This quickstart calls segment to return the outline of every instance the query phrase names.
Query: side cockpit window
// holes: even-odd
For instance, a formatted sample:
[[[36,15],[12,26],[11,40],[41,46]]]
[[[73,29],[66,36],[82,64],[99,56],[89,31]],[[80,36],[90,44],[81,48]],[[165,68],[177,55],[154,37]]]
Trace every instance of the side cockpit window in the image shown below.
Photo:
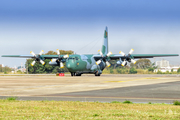
[[[79,60],[79,58],[77,57],[74,58],[77,60]]]

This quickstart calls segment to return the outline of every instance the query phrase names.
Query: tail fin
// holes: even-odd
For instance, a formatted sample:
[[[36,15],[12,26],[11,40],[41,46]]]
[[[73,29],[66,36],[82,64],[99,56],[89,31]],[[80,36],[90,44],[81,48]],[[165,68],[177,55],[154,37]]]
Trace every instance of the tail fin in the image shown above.
[[[104,34],[104,38],[102,48],[102,50],[101,50],[103,54],[107,54],[108,52],[108,28],[106,26]]]

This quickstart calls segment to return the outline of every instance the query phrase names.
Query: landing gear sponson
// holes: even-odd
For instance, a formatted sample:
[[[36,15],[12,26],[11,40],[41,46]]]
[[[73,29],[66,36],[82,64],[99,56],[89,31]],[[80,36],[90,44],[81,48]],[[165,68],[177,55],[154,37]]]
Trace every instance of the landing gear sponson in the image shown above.
[[[71,76],[81,76],[82,74],[83,73],[79,73],[71,72]],[[97,73],[96,71],[95,76],[100,76],[102,74],[98,74],[98,71]]]
[[[74,72],[71,72],[71,76],[81,76],[81,73],[78,74]]]

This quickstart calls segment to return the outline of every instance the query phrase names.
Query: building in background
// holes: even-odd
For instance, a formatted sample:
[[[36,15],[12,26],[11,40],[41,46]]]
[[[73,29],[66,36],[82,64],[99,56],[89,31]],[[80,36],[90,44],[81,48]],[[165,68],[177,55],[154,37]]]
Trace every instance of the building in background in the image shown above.
[[[166,60],[162,60],[160,61],[156,61],[156,64],[155,64],[157,67],[158,68],[154,70],[154,72],[158,72],[159,71],[164,72],[168,72],[166,71],[171,72],[177,72],[177,71],[180,67],[180,66],[172,66],[168,63],[170,62]]]
[[[4,67],[4,65],[2,64],[0,64],[0,67]]]
[[[166,67],[170,67],[169,62],[169,61],[162,59],[164,60],[158,61],[156,61],[156,66],[159,68]]]

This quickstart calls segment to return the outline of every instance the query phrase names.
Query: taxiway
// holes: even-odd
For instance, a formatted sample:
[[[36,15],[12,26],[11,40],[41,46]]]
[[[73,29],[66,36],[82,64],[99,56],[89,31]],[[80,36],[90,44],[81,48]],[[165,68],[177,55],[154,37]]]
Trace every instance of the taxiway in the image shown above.
[[[65,77],[49,76],[48,75],[44,76],[43,75],[39,76],[35,76],[31,75],[27,76],[0,76],[0,99],[4,99],[11,96],[17,96],[19,100],[48,100],[83,101],[98,101],[102,102],[121,101],[129,100],[133,102],[147,103],[148,102],[167,103],[171,103],[175,100],[180,100],[180,79],[179,75],[104,75],[104,74],[100,77],[96,77],[93,75],[84,75],[80,77],[71,77],[67,74]]]

